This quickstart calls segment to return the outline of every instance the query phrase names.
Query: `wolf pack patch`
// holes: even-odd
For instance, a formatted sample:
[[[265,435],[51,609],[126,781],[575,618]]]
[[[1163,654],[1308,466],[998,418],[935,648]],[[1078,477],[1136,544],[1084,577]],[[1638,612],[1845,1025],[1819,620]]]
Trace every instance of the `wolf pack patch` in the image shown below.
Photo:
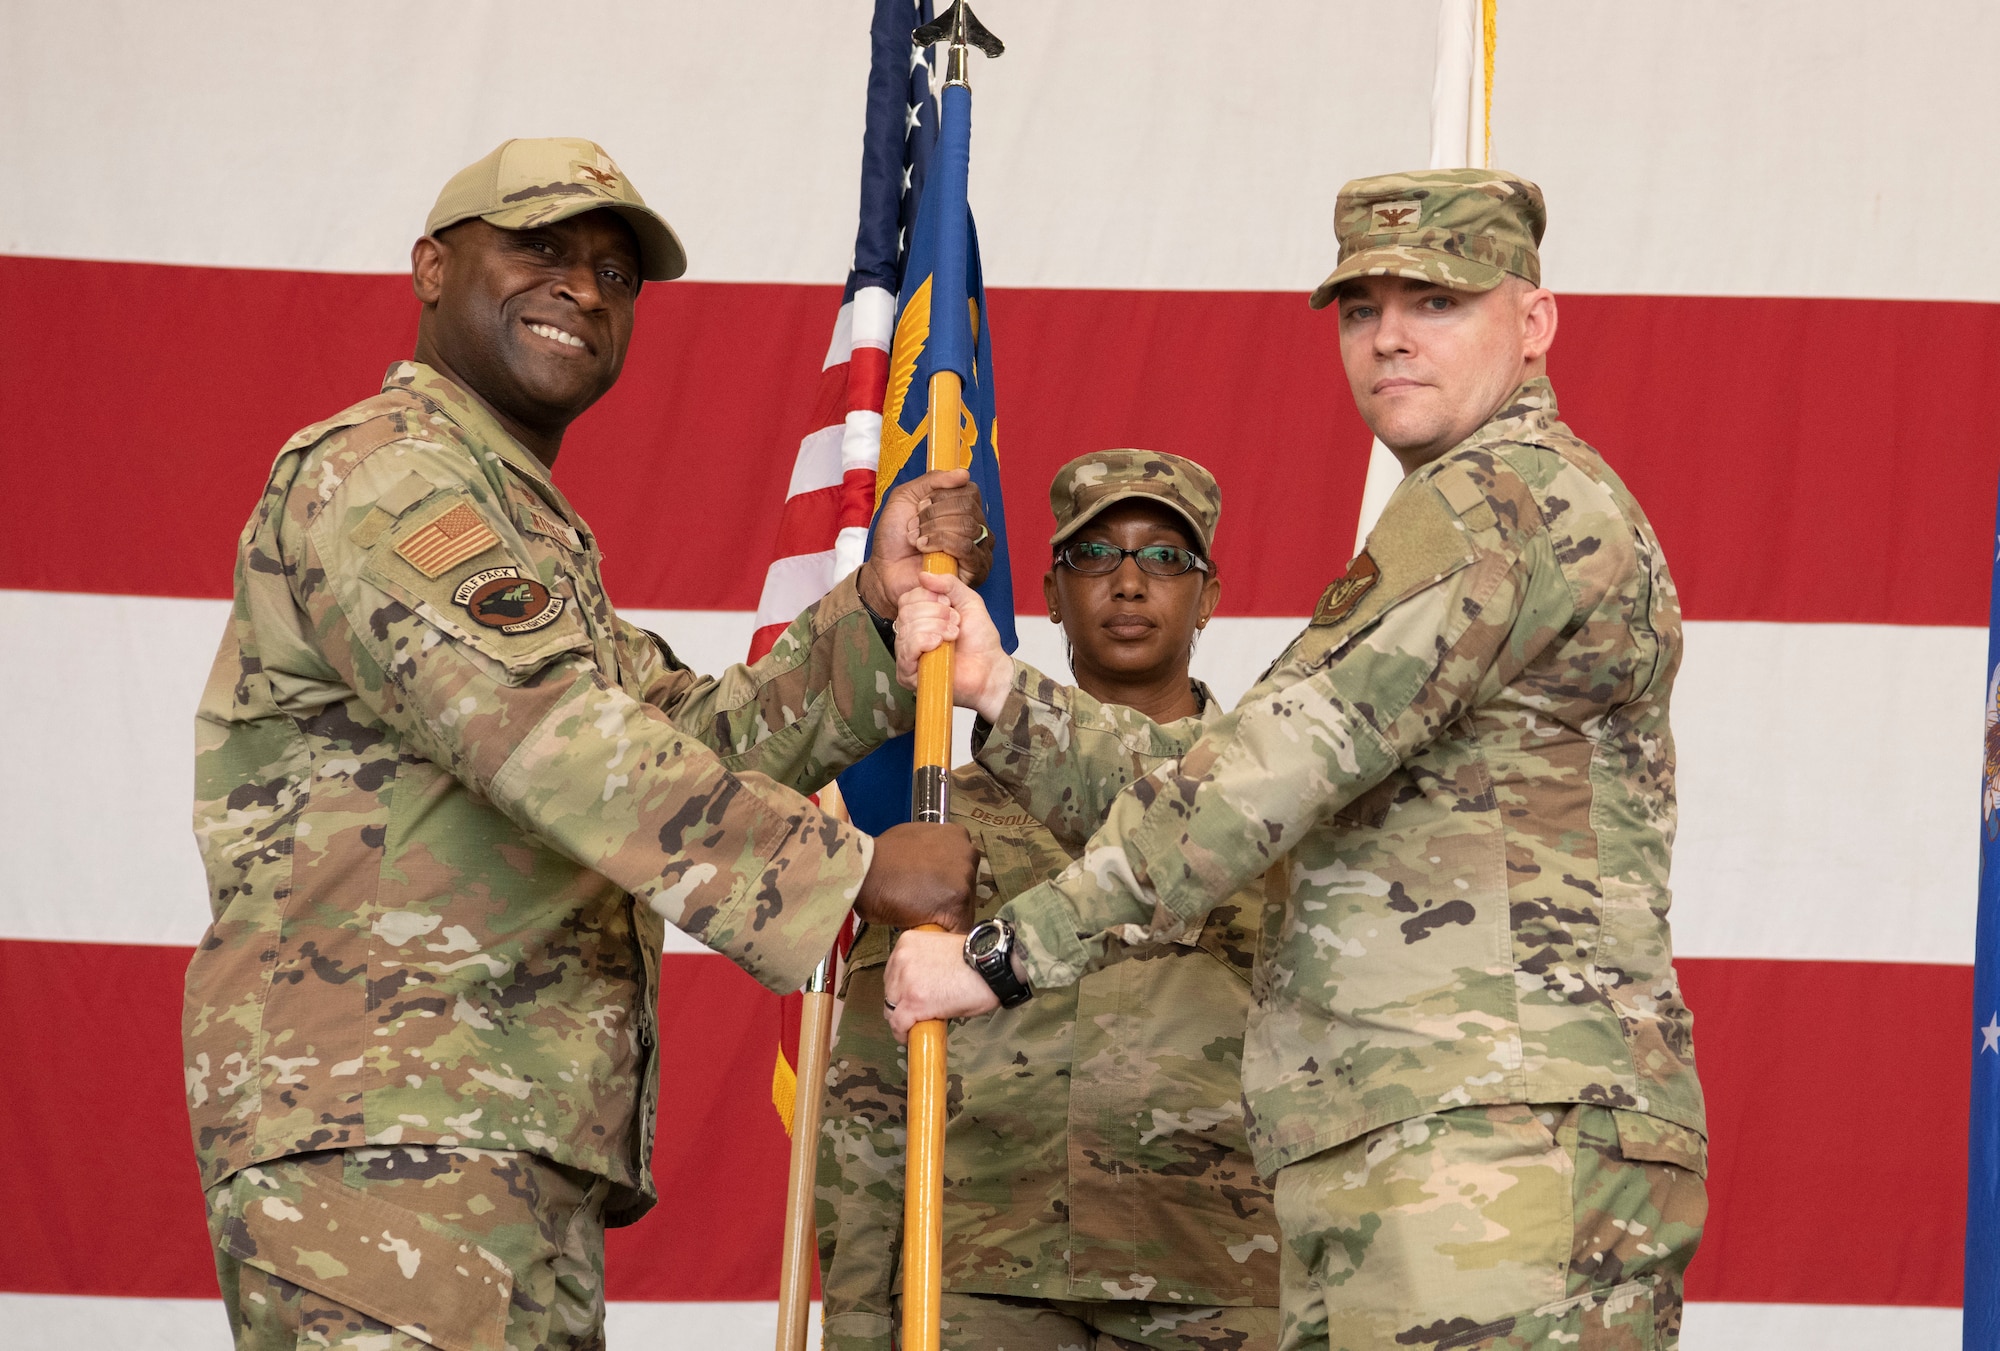
[[[540,581],[522,576],[516,567],[504,566],[476,572],[463,581],[454,592],[453,599],[478,624],[511,635],[534,632],[551,624],[562,614],[566,604],[565,598],[553,595]]]

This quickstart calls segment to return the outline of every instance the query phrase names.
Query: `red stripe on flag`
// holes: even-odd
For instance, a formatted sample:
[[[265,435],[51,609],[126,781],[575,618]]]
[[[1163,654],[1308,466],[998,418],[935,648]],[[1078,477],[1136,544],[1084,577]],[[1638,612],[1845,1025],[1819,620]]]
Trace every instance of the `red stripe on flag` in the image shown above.
[[[841,484],[799,493],[785,499],[781,513],[777,542],[771,553],[775,559],[825,551],[833,547],[841,521],[842,509],[848,496],[845,481]]]
[[[789,625],[789,621],[762,626],[754,630],[748,649],[747,662],[754,663],[770,652],[778,639]]]
[[[1690,1298],[1754,1302],[1956,1305],[1960,1295],[1970,968],[1700,959],[1681,963],[1711,1107],[1714,1212],[1689,1282]],[[182,1096],[178,1023],[186,949],[0,941],[0,1079],[15,1089],[0,1137],[0,1285],[24,1292],[211,1297],[215,1290]],[[730,1300],[774,1298],[786,1159],[784,1137],[769,1104],[771,1054],[780,1037],[778,1002],[721,958],[672,955],[663,963],[661,1131],[654,1162],[663,1201],[643,1223],[612,1235],[609,1290],[613,1298]],[[92,997],[72,997],[80,978]]]
[[[882,349],[866,346],[857,346],[852,350],[845,405],[845,411],[882,412],[886,393],[888,353]]]
[[[869,470],[848,470],[838,485],[801,492],[785,499],[780,514],[779,527],[772,555],[775,560],[823,552],[835,546],[840,529],[867,526],[872,516],[876,476]]]
[[[843,423],[849,400],[850,384],[850,363],[837,363],[822,370],[809,420],[804,424],[811,432]]]
[[[877,483],[877,475],[873,470],[852,469],[845,471],[840,489],[840,502],[837,517],[840,528],[867,527],[872,521]]]
[[[1688,1278],[1687,1298],[1741,1302],[1959,1306],[1962,1296],[1973,972],[1969,966],[1753,960],[1691,960],[1678,963],[1695,1024],[1697,1062],[1708,1100],[1711,1154],[1709,1227]]]
[[[1569,420],[1625,474],[1660,528],[1692,618],[1978,625],[1985,622],[2000,421],[1979,381],[1923,379],[1938,351],[1951,350],[1964,370],[2000,365],[2000,306],[1932,302],[1565,296],[1553,368]],[[36,508],[36,537],[90,541],[90,547],[0,551],[0,587],[224,597],[236,539],[278,444],[295,429],[372,391],[389,360],[412,349],[416,313],[406,279],[0,258],[0,296],[63,295],[62,321],[27,320],[15,299],[0,326],[0,418],[9,429],[11,482]],[[1212,466],[1225,491],[1219,542],[1224,614],[1305,614],[1350,551],[1368,442],[1339,372],[1333,319],[1290,294],[993,290],[990,297],[1017,596],[1038,595],[1053,470],[1084,451],[1133,444],[1190,455]],[[819,367],[835,287],[682,283],[647,288],[624,380],[568,436],[557,476],[607,545],[606,580],[620,605],[752,610],[762,573],[734,562],[788,485],[794,447],[819,393],[800,374]],[[79,453],[101,468],[82,490],[71,466]]]

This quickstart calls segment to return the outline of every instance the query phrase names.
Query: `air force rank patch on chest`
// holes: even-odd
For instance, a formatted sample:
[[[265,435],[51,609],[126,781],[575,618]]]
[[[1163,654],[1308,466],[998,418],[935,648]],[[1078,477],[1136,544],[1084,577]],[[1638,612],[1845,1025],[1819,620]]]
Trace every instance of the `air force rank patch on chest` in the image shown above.
[[[1364,551],[1352,560],[1345,574],[1333,582],[1322,595],[1311,622],[1316,625],[1334,624],[1347,617],[1380,580],[1379,568],[1368,552]]]
[[[510,565],[479,571],[464,580],[454,592],[453,601],[465,610],[476,623],[512,635],[534,632],[554,622],[562,613],[566,604],[565,598],[553,595],[539,580],[522,577],[518,569]]]

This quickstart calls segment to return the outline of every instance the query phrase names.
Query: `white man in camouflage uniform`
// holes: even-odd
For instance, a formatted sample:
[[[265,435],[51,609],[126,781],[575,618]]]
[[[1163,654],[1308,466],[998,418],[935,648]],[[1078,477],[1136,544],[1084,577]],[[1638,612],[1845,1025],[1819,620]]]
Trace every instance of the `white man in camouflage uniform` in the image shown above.
[[[1559,422],[1543,361],[1556,332],[1556,300],[1539,286],[1540,190],[1503,172],[1433,171],[1354,181],[1339,198],[1340,264],[1312,300],[1338,306],[1342,360],[1360,413],[1407,471],[1361,553],[1323,595],[1312,622],[1233,712],[1186,754],[1109,798],[1138,767],[1146,726],[1001,657],[978,606],[958,587],[960,693],[994,725],[980,761],[1040,818],[1110,813],[1075,867],[1007,905],[1017,975],[1041,990],[1071,983],[1101,960],[1115,934],[1171,940],[1247,880],[1279,865],[1286,901],[1267,912],[1243,1065],[1253,1150],[1277,1182],[1286,1348],[1669,1347],[1677,1344],[1683,1274],[1706,1216],[1704,1108],[1670,950],[1668,868],[1675,816],[1669,697],[1681,650],[1677,596],[1646,515],[1601,457]],[[984,1011],[995,997],[950,936],[912,935],[899,945],[886,978],[897,1022]]]
[[[416,360],[393,365],[381,393],[295,435],[282,451],[239,545],[233,613],[197,717],[195,828],[210,879],[213,920],[187,972],[185,1078],[223,1295],[239,1348],[584,1348],[602,1345],[602,1230],[648,1209],[657,1088],[657,986],[664,925],[675,924],[780,992],[799,986],[853,906],[879,921],[966,923],[976,860],[961,827],[900,828],[874,841],[821,814],[801,795],[912,721],[881,626],[929,543],[985,567],[984,522],[963,476],[934,476],[886,507],[877,556],[794,622],[767,659],[712,680],[690,674],[663,641],[618,618],[603,593],[597,539],[548,478],[566,426],[617,379],[641,283],[684,271],[680,241],[590,141],[511,141],[449,182],[412,253],[421,314]]]
[[[1127,947],[1114,939],[1105,965],[1077,983],[951,1029],[949,1116],[944,1168],[943,1346],[949,1351],[1159,1348],[1163,1351],[1269,1351],[1277,1342],[1278,1226],[1245,1140],[1240,1065],[1262,888],[1253,884],[1226,900],[1176,943]],[[1051,619],[1065,629],[1077,683],[1095,699],[1143,712],[1153,737],[1148,764],[1183,754],[1224,711],[1188,671],[1193,644],[1221,594],[1211,555],[1221,497],[1208,471],[1181,457],[1127,448],[1086,455],[1065,465],[1052,484],[1054,561],[1043,582]],[[853,949],[830,1071],[819,1175],[820,1243],[828,1351],[889,1351],[894,1326],[903,1200],[906,1065],[887,1021],[881,985],[894,931],[871,926]],[[978,898],[981,916],[1069,867],[1089,831],[1059,837],[1025,810],[976,762],[951,775],[950,815],[968,828],[983,857]]]

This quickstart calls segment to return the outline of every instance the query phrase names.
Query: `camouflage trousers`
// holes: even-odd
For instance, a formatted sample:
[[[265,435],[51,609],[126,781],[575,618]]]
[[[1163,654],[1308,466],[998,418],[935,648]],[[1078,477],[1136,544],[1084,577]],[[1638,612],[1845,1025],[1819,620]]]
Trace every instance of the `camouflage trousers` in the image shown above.
[[[1151,1348],[1155,1351],[1271,1351],[1277,1344],[1278,1310],[1268,1307],[1190,1307],[1172,1303],[1133,1301],[1065,1301],[945,1292],[942,1296],[941,1351],[1125,1351],[1129,1348]]]
[[[1707,1209],[1704,1147],[1696,1134],[1643,1116],[1580,1104],[1459,1109],[1405,1120],[1279,1170],[1274,1191],[1285,1245],[1281,1252],[1284,1351],[1369,1351],[1400,1346],[1440,1351],[1561,1346],[1581,1351],[1671,1351],[1678,1346],[1683,1273],[1698,1244]]]
[[[1271,1307],[1195,1307],[1163,1302],[1049,1300],[948,1292],[941,1295],[941,1351],[1124,1351],[1128,1348],[1151,1348],[1157,1351],[1273,1351],[1277,1344],[1278,1311]],[[823,1351],[891,1351],[897,1332],[892,1318],[852,1314],[826,1320],[822,1343]]]
[[[429,1345],[452,1351],[601,1351],[603,1340],[603,1207],[609,1183],[525,1153],[400,1146],[305,1154],[247,1168],[208,1192],[208,1215],[221,1288],[238,1351],[323,1347],[357,1351],[414,1351]]]

